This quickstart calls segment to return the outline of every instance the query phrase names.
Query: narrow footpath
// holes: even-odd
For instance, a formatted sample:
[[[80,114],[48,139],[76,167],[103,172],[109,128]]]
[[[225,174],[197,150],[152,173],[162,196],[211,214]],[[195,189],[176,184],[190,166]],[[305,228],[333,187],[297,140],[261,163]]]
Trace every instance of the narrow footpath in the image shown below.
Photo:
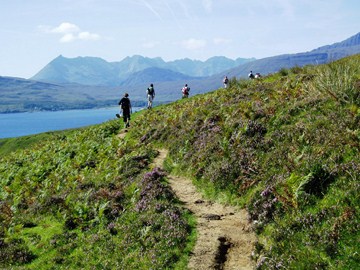
[[[188,269],[204,270],[215,269],[253,269],[254,265],[250,258],[256,238],[255,234],[251,230],[248,222],[246,211],[229,206],[225,206],[218,203],[204,200],[201,195],[196,189],[191,180],[183,177],[170,174],[168,177],[171,187],[179,199],[184,203],[184,207],[190,210],[197,219],[197,239],[193,253],[190,257]],[[154,166],[161,168],[168,152],[164,149],[160,149],[158,157],[154,160]]]

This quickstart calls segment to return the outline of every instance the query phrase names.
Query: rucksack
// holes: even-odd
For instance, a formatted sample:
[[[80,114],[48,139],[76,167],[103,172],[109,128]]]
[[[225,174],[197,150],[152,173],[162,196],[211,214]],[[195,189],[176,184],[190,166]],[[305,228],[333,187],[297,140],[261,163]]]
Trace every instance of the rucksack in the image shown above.
[[[124,110],[129,109],[130,105],[130,100],[128,98],[124,97],[124,99],[123,97],[119,103],[121,105],[121,109],[126,109]]]
[[[182,92],[183,94],[188,95],[190,90],[190,88],[188,87],[183,87]]]
[[[154,93],[154,88],[153,87],[149,87],[148,89],[147,87],[147,94],[152,96]]]

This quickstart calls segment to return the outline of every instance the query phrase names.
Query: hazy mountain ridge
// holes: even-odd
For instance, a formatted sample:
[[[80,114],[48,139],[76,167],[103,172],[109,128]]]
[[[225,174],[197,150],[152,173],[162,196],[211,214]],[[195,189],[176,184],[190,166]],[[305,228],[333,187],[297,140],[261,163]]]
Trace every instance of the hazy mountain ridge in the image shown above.
[[[139,77],[142,75],[138,72],[144,71],[147,78],[148,71],[145,71],[149,68],[159,68],[159,71],[165,69],[178,73],[178,80],[183,79],[184,75],[192,77],[204,77],[213,75],[243,63],[255,60],[254,58],[247,59],[241,58],[234,60],[224,57],[213,57],[203,62],[198,60],[184,59],[166,62],[160,57],[152,58],[144,57],[139,55],[135,55],[131,57],[127,57],[119,62],[107,62],[101,58],[93,57],[88,57],[66,58],[60,55],[52,61],[30,79],[41,81],[56,83],[74,83],[86,85],[102,85],[115,86],[124,85],[124,81],[129,79],[133,76]],[[155,79],[159,78],[162,81],[161,77],[155,74]]]
[[[326,63],[352,55],[360,53],[360,32],[344,41],[320,47],[311,51],[294,54],[287,54],[265,58],[257,60],[240,58],[233,60],[220,56],[210,58],[204,62],[198,60],[184,59],[166,62],[161,57],[149,58],[138,55],[127,57],[121,61],[109,63],[103,59],[95,57],[79,57],[71,59],[60,56],[52,61],[27,82],[28,80],[17,78],[10,82],[8,78],[0,77],[0,112],[28,111],[42,109],[72,109],[91,108],[111,104],[116,105],[119,98],[125,91],[129,93],[133,102],[140,104],[146,101],[145,89],[150,83],[154,83],[156,91],[156,102],[165,103],[181,98],[181,87],[187,82],[191,88],[190,95],[208,92],[221,87],[223,76],[226,75],[230,78],[246,78],[249,71],[259,72],[264,75],[276,72],[283,68],[287,69],[296,66],[314,65]],[[28,91],[37,87],[37,91]],[[208,77],[203,74],[214,74]],[[44,81],[52,83],[44,85]],[[43,81],[35,83],[36,80]]]
[[[311,51],[293,54],[287,54],[264,58],[247,63],[233,69],[228,70],[228,76],[233,77],[241,77],[245,78],[251,69],[253,72],[259,72],[264,75],[276,72],[283,68],[290,68],[296,66],[315,65],[327,63],[333,61],[352,55],[360,53],[360,33],[359,33],[341,42],[336,43],[320,47]]]
[[[117,71],[114,66],[110,65],[103,59],[95,57],[88,57],[66,58],[60,55],[53,60],[35,75],[31,79],[39,81],[58,83],[74,83],[86,85],[114,85],[118,81],[113,79],[117,75]]]
[[[154,67],[150,67],[145,69],[144,70],[133,73],[128,79],[124,80],[121,84],[123,86],[135,86],[141,84],[148,84],[153,81],[160,82],[184,81],[197,79],[197,78],[186,75],[182,73],[173,71],[168,69]]]

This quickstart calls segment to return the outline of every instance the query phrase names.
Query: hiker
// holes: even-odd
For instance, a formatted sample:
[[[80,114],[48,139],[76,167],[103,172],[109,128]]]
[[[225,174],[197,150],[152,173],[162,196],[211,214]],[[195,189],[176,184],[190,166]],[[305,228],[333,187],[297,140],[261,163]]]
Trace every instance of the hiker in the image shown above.
[[[130,115],[132,112],[131,101],[130,103],[129,94],[127,93],[125,93],[123,98],[120,100],[118,104],[120,105],[122,112],[123,119],[125,124],[125,128],[131,127],[130,126]]]
[[[150,84],[150,87],[147,88],[148,105],[148,107],[146,108],[151,109],[152,107],[152,103],[155,96],[155,92],[153,84]]]
[[[182,89],[182,98],[188,98],[190,89],[186,83],[185,85]]]
[[[229,81],[227,76],[225,76],[223,80],[224,88],[227,88],[228,82]]]
[[[251,70],[248,76],[250,79],[254,79],[255,76],[254,75],[252,71]]]
[[[261,78],[261,74],[260,73],[256,73],[255,75],[255,79]]]

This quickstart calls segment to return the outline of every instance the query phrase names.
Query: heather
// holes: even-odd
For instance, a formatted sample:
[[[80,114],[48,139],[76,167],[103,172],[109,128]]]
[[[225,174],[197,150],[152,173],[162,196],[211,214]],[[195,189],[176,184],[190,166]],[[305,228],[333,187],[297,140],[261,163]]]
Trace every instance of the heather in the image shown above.
[[[115,120],[90,128],[54,134],[1,158],[0,169],[1,180],[0,201],[0,266],[4,268],[23,269],[165,269],[179,268],[178,261],[186,259],[194,230],[189,212],[184,211],[167,184],[166,176],[168,171],[189,177],[207,198],[246,208],[258,239],[252,256],[258,269],[356,269],[359,264],[359,193],[360,157],[359,153],[360,133],[360,55],[323,65],[287,68],[258,80],[230,79],[229,89],[220,89],[140,112],[135,117],[125,139],[118,138],[122,124]],[[166,171],[151,166],[159,147],[166,147],[170,151],[165,163]]]
[[[209,94],[196,96],[165,107],[157,113],[150,113],[142,116],[148,124],[136,130],[143,141],[150,144],[154,141],[165,145],[170,149],[172,169],[188,175],[208,197],[246,207],[259,239],[253,255],[259,269],[355,269],[359,263],[359,193],[360,157],[359,153],[360,87],[360,57],[356,56],[321,66],[294,67],[258,80],[231,80],[229,89],[220,89]]]

